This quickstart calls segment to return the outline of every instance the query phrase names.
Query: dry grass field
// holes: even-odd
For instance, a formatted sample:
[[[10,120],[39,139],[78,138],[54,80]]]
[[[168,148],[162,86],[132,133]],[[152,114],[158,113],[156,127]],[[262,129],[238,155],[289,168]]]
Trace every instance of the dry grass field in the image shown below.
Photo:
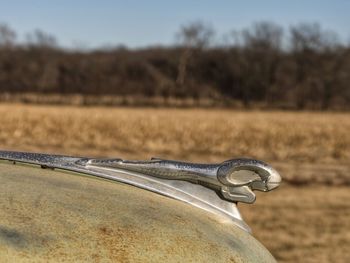
[[[86,156],[102,156],[144,159],[154,156],[166,158],[207,162],[222,161],[229,158],[241,156],[255,157],[271,163],[281,172],[284,182],[280,188],[271,193],[258,195],[257,202],[253,205],[241,205],[243,216],[253,229],[255,235],[275,256],[279,262],[350,262],[350,153],[350,113],[287,112],[271,112],[194,109],[111,108],[101,107],[45,106],[34,106],[19,104],[0,104],[1,125],[0,130],[0,149],[48,152]]]

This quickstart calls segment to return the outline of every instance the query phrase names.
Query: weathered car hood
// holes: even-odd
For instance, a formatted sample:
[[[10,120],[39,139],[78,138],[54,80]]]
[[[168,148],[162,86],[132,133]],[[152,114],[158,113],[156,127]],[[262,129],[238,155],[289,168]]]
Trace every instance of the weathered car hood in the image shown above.
[[[116,171],[104,174],[99,171],[85,171],[69,167],[72,161],[76,162],[79,158],[64,157],[66,162],[55,163],[60,156],[49,156],[43,155],[52,166],[44,165],[30,155],[33,161],[17,162],[15,153],[11,158],[3,156],[0,158],[12,161],[0,161],[0,237],[0,257],[6,261],[30,261],[86,261],[147,262],[275,262],[268,251],[245,230],[245,224],[240,218],[238,210],[233,209],[233,214],[215,212],[189,203],[178,198],[170,198],[152,191],[114,180],[113,176],[124,177],[133,173]]]

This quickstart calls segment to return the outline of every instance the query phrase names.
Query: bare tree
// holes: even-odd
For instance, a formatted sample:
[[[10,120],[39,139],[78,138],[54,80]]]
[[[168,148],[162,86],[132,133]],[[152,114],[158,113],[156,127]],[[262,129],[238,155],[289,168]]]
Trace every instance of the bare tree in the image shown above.
[[[10,28],[7,24],[0,24],[0,47],[11,47],[14,45],[16,38],[16,34],[14,30]]]
[[[234,49],[231,61],[232,67],[238,67],[234,65],[239,63],[239,70],[236,70],[237,78],[239,80],[233,88],[241,91],[233,92],[231,94],[237,94],[247,108],[249,105],[251,100],[260,100],[267,99],[271,100],[274,96],[267,96],[274,87],[276,80],[276,72],[279,65],[281,48],[283,37],[283,29],[279,26],[271,22],[260,22],[254,24],[250,27],[239,31],[233,31],[231,35]]]
[[[211,26],[200,21],[196,21],[188,24],[181,27],[180,31],[177,33],[177,37],[183,49],[183,50],[178,67],[178,73],[176,81],[177,85],[182,88],[184,86],[187,70],[188,63],[195,50],[200,50],[209,46],[212,40],[214,35],[214,31]]]
[[[263,22],[255,23],[251,29],[246,29],[242,31],[243,43],[247,47],[258,49],[262,49],[266,51],[266,49],[272,49],[279,50],[282,44],[283,30],[280,26],[268,21]]]
[[[343,56],[336,52],[336,49],[340,51],[339,37],[332,31],[323,30],[319,24],[315,23],[304,23],[291,27],[290,32],[291,53],[295,64],[295,96],[298,109],[303,109],[306,105],[306,103],[311,102],[315,103],[316,96],[319,96],[324,109],[328,108],[330,101],[336,90],[336,82],[339,70],[343,62]]]
[[[33,46],[41,48],[56,48],[58,45],[56,38],[52,35],[38,29],[33,32],[27,35],[27,41],[31,47],[32,46]]]
[[[322,48],[323,44],[323,37],[324,31],[323,33],[321,27],[319,24],[315,23],[303,23],[298,25],[290,27],[291,40],[290,38],[291,47],[294,52],[299,52],[316,51]]]

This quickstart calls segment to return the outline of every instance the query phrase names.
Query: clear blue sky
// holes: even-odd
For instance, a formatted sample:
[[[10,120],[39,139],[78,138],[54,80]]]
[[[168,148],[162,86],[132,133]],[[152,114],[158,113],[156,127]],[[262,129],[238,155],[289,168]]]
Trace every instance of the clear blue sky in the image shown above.
[[[139,47],[158,44],[171,44],[174,40],[174,35],[180,25],[191,21],[202,20],[211,24],[217,31],[219,35],[234,29],[239,29],[250,25],[254,22],[264,20],[275,22],[285,27],[302,22],[318,22],[326,29],[336,30],[344,41],[350,41],[350,0],[240,0],[196,0],[146,0],[142,1],[128,0],[121,1],[117,0],[29,0],[16,0],[6,1],[0,0],[0,23],[5,22],[18,32],[19,36],[23,39],[26,33],[39,28],[56,36],[60,44],[67,47],[83,44],[87,47],[94,47],[107,45],[124,44],[131,47]]]

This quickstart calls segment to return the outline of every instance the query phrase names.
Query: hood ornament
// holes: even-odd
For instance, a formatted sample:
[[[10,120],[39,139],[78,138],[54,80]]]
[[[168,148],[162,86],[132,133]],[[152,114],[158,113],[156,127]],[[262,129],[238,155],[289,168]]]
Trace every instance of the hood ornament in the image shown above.
[[[22,152],[0,151],[0,160],[10,161],[14,164],[21,163],[28,163],[42,168],[61,169],[90,175],[131,185],[181,201],[219,216],[223,221],[232,222],[249,233],[251,228],[244,222],[236,205],[237,202],[253,203],[256,198],[253,190],[269,191],[277,187],[281,181],[280,175],[270,166],[260,161],[252,159],[234,159],[215,164],[203,164],[183,162],[153,158],[148,161],[131,161],[119,159],[98,159],[47,154]]]
[[[244,158],[228,160],[218,164],[205,164],[182,162],[170,160],[166,160],[157,158],[153,158],[149,161],[134,161],[119,159],[90,159],[86,161],[85,165],[92,167],[100,167],[124,170],[143,174],[161,179],[172,180],[179,180],[201,185],[211,189],[218,193],[221,198],[233,202],[254,203],[256,196],[253,190],[264,191],[264,192],[272,190],[279,186],[281,182],[281,177],[277,171],[265,163],[257,160]]]

